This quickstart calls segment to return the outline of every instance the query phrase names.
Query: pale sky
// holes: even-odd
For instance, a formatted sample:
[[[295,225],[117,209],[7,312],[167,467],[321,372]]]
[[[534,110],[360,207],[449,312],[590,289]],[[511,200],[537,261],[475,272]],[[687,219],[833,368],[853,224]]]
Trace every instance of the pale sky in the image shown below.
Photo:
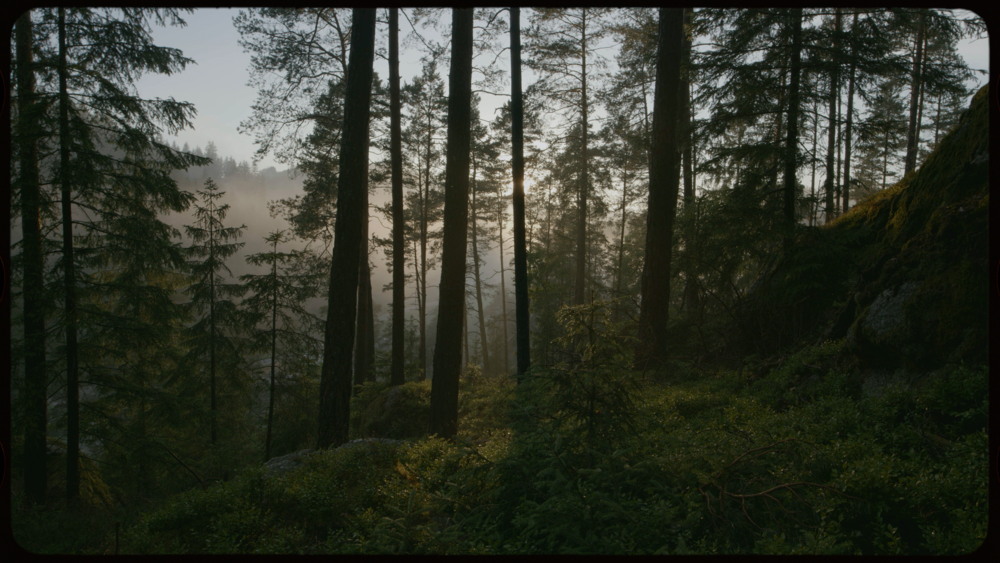
[[[247,85],[248,77],[249,57],[238,44],[238,35],[231,21],[238,9],[200,8],[189,14],[184,14],[187,26],[163,28],[154,31],[154,40],[158,45],[178,48],[196,63],[174,76],[148,75],[142,78],[137,85],[141,95],[167,97],[194,103],[197,111],[193,129],[184,130],[177,138],[178,145],[188,142],[191,148],[198,146],[204,148],[210,140],[215,142],[220,155],[250,162],[256,150],[251,136],[238,134],[238,124],[250,116],[250,108],[256,96],[255,90]],[[983,39],[976,41],[966,41],[961,50],[972,68],[988,69],[988,41]],[[419,69],[419,64],[403,62],[401,72],[404,83]],[[271,165],[281,169],[270,156],[258,163],[260,170]],[[405,36],[409,30],[405,19],[401,18],[401,37]],[[401,57],[416,57],[416,53],[403,51]],[[443,68],[438,70],[446,80],[448,70]],[[979,77],[979,84],[985,83],[986,77]],[[493,117],[484,112],[483,118]]]

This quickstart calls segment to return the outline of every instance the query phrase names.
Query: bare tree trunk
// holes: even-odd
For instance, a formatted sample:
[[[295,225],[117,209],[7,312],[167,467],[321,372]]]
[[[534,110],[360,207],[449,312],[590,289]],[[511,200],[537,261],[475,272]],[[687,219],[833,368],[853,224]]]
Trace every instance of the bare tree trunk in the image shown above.
[[[645,257],[642,276],[639,327],[639,344],[636,351],[636,367],[647,368],[662,364],[666,357],[668,345],[666,331],[669,314],[669,302],[673,231],[679,185],[679,171],[680,159],[678,127],[680,92],[680,64],[683,41],[683,9],[660,7],[659,12],[659,34],[654,101],[653,122]]]
[[[47,484],[47,395],[46,344],[42,239],[41,230],[41,199],[37,139],[42,129],[37,122],[40,117],[36,99],[34,65],[32,49],[34,41],[30,13],[25,13],[15,23],[17,97],[15,129],[18,159],[17,183],[20,193],[23,275],[24,355],[24,395],[26,407],[24,421],[24,456],[23,469],[25,493],[30,503],[43,504],[46,498]]]
[[[819,127],[818,110],[818,103],[814,98],[813,107],[813,115],[814,119],[812,131],[811,170],[811,178],[810,195],[811,199],[809,225],[814,226],[816,222],[816,217],[818,206],[816,199],[816,162],[818,151],[818,131]]]
[[[618,236],[617,268],[615,284],[615,295],[622,295],[623,291],[622,287],[623,283],[624,255],[625,236],[626,230],[627,216],[628,178],[627,169],[623,165],[622,174],[622,193],[620,207],[620,220]]]
[[[829,222],[834,218],[835,212],[834,192],[835,188],[835,168],[837,120],[837,100],[839,96],[839,76],[838,65],[834,64],[830,74],[829,113],[829,122],[826,161],[826,177],[824,183],[825,207],[825,223]],[[835,34],[833,44],[833,52],[837,52],[839,48],[839,39],[842,23],[842,15],[839,7],[835,12]]]
[[[798,122],[800,99],[799,91],[802,42],[801,38],[802,18],[802,8],[795,8],[790,11],[792,34],[787,132],[784,177],[784,217],[785,235],[784,242],[786,251],[790,249],[796,224],[796,213],[795,206],[797,191],[797,184],[796,173],[798,165]]]
[[[694,211],[695,198],[693,138],[691,88],[690,78],[691,68],[692,22],[693,12],[691,8],[684,8],[684,33],[681,75],[680,80],[681,110],[679,129],[682,136],[683,203],[687,221],[684,236],[685,252],[690,256],[694,255],[693,243],[697,227]],[[683,307],[687,311],[692,309],[699,310],[699,294],[693,267],[693,260],[687,260],[687,269],[684,273]]]
[[[279,237],[275,237],[272,246],[272,277],[274,282],[272,286],[271,335],[269,396],[264,461],[270,460],[271,450],[275,394],[276,370],[276,347],[278,298],[277,255],[276,251]]]
[[[583,16],[581,46],[581,153],[578,201],[578,211],[576,235],[576,274],[573,303],[577,305],[585,303],[587,251],[587,229],[589,185],[588,134],[589,124],[588,115],[589,111],[587,89],[587,45],[586,8],[583,8]]]
[[[513,190],[512,198],[514,231],[516,321],[517,357],[517,374],[519,379],[526,373],[530,366],[530,327],[528,285],[526,258],[525,213],[524,190],[523,109],[523,100],[521,87],[520,30],[519,8],[515,6],[510,9],[510,25],[512,96],[511,108],[512,116],[512,156]]]
[[[404,263],[405,246],[404,231],[401,131],[401,115],[398,32],[398,8],[392,7],[389,14],[390,118],[390,141],[393,245],[393,278],[392,341],[390,385],[401,385],[405,382],[404,367],[405,280]]]
[[[58,64],[59,148],[59,181],[61,193],[62,233],[66,348],[67,431],[66,477],[66,497],[71,504],[79,499],[79,387],[75,259],[74,254],[72,206],[72,188],[70,166],[70,153],[69,108],[65,8],[58,8]]]
[[[910,85],[911,90],[909,116],[909,123],[907,133],[907,146],[904,167],[904,175],[915,170],[919,137],[919,119],[918,119],[920,95],[923,80],[922,71],[924,52],[926,17],[926,9],[921,9],[917,25]]]
[[[500,259],[500,287],[501,309],[501,320],[503,328],[503,372],[505,376],[509,375],[509,351],[508,344],[509,340],[508,323],[506,293],[506,260],[504,250],[504,226],[503,219],[504,203],[502,199],[498,201],[498,233],[499,235],[498,244]]]
[[[354,329],[363,219],[367,169],[367,141],[374,53],[375,8],[354,8],[352,18],[351,45],[338,183],[338,201],[335,224],[335,237],[328,295],[328,313],[325,332],[323,364],[321,370],[319,417],[317,448],[336,446],[347,441],[348,433]]]
[[[471,242],[473,257],[473,268],[480,346],[483,374],[489,374],[492,367],[490,363],[483,305],[480,260],[478,245],[477,205],[476,166],[476,161],[473,156],[472,162],[473,167],[471,197]]]
[[[439,309],[433,367],[430,432],[445,438],[453,438],[457,432],[458,387],[461,370],[461,351],[459,347],[463,325],[465,290],[465,265],[467,232],[470,146],[473,13],[472,8],[452,9],[452,52],[449,88],[444,223]]]
[[[846,120],[844,164],[842,212],[846,213],[850,207],[851,160],[852,156],[852,135],[855,81],[856,68],[854,47],[852,41],[851,54],[851,63],[849,68],[848,85],[848,96]],[[855,11],[852,21],[852,30],[857,28],[858,13]]]

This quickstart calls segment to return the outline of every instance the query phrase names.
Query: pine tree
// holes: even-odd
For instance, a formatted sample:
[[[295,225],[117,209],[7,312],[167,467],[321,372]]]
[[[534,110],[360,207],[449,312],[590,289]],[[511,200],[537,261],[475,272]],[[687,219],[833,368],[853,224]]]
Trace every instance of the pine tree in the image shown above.
[[[348,69],[348,46],[351,30],[349,8],[321,7],[266,7],[241,10],[232,22],[240,35],[239,44],[251,54],[250,85],[257,89],[257,98],[251,107],[252,116],[240,124],[240,132],[253,133],[258,148],[256,159],[272,153],[279,162],[296,166],[309,143],[306,138],[310,132],[309,124],[321,124],[328,119],[328,114],[315,110],[322,105],[319,98],[327,93],[330,85],[344,83]],[[336,97],[342,100],[343,91]]]
[[[448,135],[445,189],[444,231],[438,320],[434,353],[430,432],[445,438],[453,438],[457,431],[458,395],[458,381],[461,370],[461,349],[458,345],[463,329],[465,290],[465,262],[467,230],[470,146],[473,9],[452,9],[452,47],[448,110]]]
[[[639,345],[636,355],[636,365],[649,368],[665,361],[668,344],[666,340],[666,325],[669,313],[669,303],[673,228],[679,184],[680,153],[678,132],[680,104],[680,63],[683,41],[683,10],[660,8],[659,25],[659,43],[657,55],[656,88],[654,102],[646,238],[646,252],[642,278],[639,326]]]
[[[403,213],[403,172],[401,130],[401,106],[399,69],[398,8],[389,8],[389,56],[390,78],[390,109],[391,117],[390,134],[392,229],[392,329],[390,384],[401,385],[405,382],[404,363],[405,266],[405,229]]]
[[[516,6],[510,8],[511,91],[512,95],[510,107],[511,119],[513,191],[512,193],[516,311],[517,372],[519,382],[530,367],[530,316],[527,263],[527,244],[525,228],[524,159],[524,114],[521,75],[520,9]]]
[[[373,70],[375,10],[355,8],[352,15],[351,46],[345,102],[345,114],[340,157],[340,173],[338,177],[338,203],[328,296],[328,316],[325,330],[323,362],[321,371],[319,421],[316,447],[323,448],[339,445],[347,441],[351,387],[352,358],[362,231],[362,221],[365,216],[363,191],[367,189],[367,140]]]
[[[431,229],[441,216],[443,201],[438,179],[443,144],[439,136],[445,124],[443,119],[447,101],[444,95],[444,85],[437,72],[434,57],[423,60],[421,73],[402,89],[403,102],[408,110],[407,126],[403,131],[403,144],[413,152],[408,155],[412,166],[404,166],[404,170],[415,170],[416,177],[409,180],[416,188],[409,197],[412,219],[407,223],[416,224],[413,243],[416,248],[413,262],[414,266],[420,340],[418,346],[419,368],[418,379],[423,380],[427,371],[427,282],[428,272],[434,265],[434,242],[441,234]]]
[[[587,91],[594,79],[592,74],[601,61],[595,61],[595,46],[604,32],[601,20],[605,9],[583,8],[576,9],[558,8],[536,8],[533,24],[526,33],[531,43],[531,55],[527,61],[528,66],[542,75],[536,87],[557,104],[571,108],[574,115],[570,119],[567,138],[571,140],[577,159],[575,245],[575,259],[573,304],[583,304],[586,298],[586,285],[589,207],[592,191],[590,173],[590,144],[589,139],[593,98]]]

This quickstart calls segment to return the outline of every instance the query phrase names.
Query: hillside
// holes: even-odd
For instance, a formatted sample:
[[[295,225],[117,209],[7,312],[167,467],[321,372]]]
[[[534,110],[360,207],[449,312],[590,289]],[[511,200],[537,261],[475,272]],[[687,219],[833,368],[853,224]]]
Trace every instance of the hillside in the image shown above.
[[[894,186],[862,202],[827,226],[801,230],[798,244],[744,305],[742,320],[744,334],[755,335],[745,347],[768,353],[801,345],[803,340],[846,339],[849,352],[865,368],[892,370],[900,367],[915,371],[929,371],[950,363],[985,363],[988,358],[988,224],[989,202],[988,159],[989,96],[983,87],[958,125],[918,169]]]

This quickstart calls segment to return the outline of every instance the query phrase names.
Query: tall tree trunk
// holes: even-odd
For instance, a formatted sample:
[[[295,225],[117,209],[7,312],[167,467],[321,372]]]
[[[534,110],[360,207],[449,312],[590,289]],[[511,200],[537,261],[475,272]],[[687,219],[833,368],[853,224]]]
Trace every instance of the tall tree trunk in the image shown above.
[[[503,342],[502,346],[503,360],[503,372],[504,376],[509,375],[509,351],[508,344],[509,340],[506,292],[506,260],[504,250],[504,229],[503,218],[504,204],[502,198],[498,202],[498,246],[500,261],[500,288],[501,310],[501,321],[503,328]]]
[[[357,310],[356,311],[356,336],[354,354],[355,363],[354,370],[354,392],[367,378],[371,369],[368,352],[370,329],[370,310],[372,305],[371,276],[369,260],[369,224],[368,203],[369,199],[368,188],[368,174],[366,165],[365,186],[363,194],[362,233],[359,250],[360,254]]]
[[[693,110],[691,98],[691,84],[690,80],[691,66],[692,24],[693,12],[692,8],[684,8],[684,37],[680,83],[681,111],[679,128],[682,138],[683,202],[684,209],[687,219],[684,235],[685,252],[690,256],[695,255],[692,247],[697,227],[694,209],[695,199],[693,133],[692,118]],[[699,310],[699,296],[692,260],[687,260],[684,275],[683,303],[685,310]]]
[[[829,120],[826,161],[826,177],[824,181],[825,209],[825,223],[830,222],[834,217],[834,212],[835,169],[837,120],[837,100],[839,96],[839,66],[835,60],[831,66],[830,77],[829,108]],[[833,53],[838,52],[842,21],[842,15],[839,7],[835,11],[835,24],[833,44]]]
[[[881,189],[885,190],[887,186],[888,168],[888,159],[890,152],[890,146],[891,136],[887,130],[883,139],[882,153],[883,155]]]
[[[790,11],[792,35],[789,94],[788,99],[788,117],[785,153],[784,186],[784,225],[785,229],[784,242],[786,251],[791,247],[796,223],[796,213],[795,206],[797,190],[797,184],[796,173],[798,165],[798,123],[800,99],[800,74],[802,41],[801,37],[802,21],[802,8],[795,8]]]
[[[819,125],[818,102],[814,98],[813,105],[813,118],[811,160],[811,173],[810,196],[811,199],[809,225],[815,226],[818,206],[816,199],[816,166],[818,150]]]
[[[422,290],[424,277],[422,274],[422,262],[419,258],[419,245],[417,240],[414,240],[414,253],[415,259],[413,263],[414,268],[415,286],[415,291],[417,303],[418,341],[417,345],[418,365],[417,381],[423,381],[425,377],[424,364],[425,337],[424,330],[425,309],[426,305],[425,295]],[[418,186],[418,193],[421,191]]]
[[[465,290],[465,269],[471,134],[471,95],[473,12],[472,8],[452,9],[452,53],[449,86],[444,223],[439,309],[433,364],[431,403],[430,432],[445,438],[453,438],[457,431],[458,399],[458,387],[461,370],[461,355],[460,342],[463,325]]]
[[[390,121],[390,143],[393,245],[393,278],[392,339],[390,385],[401,385],[405,382],[404,367],[404,348],[405,276],[404,268],[405,240],[404,236],[402,158],[401,137],[401,114],[398,35],[398,8],[392,7],[389,13]]]
[[[58,61],[57,65],[59,96],[59,181],[61,194],[63,271],[64,281],[66,352],[67,421],[66,488],[67,499],[71,504],[79,499],[79,389],[75,259],[74,255],[72,207],[72,190],[70,166],[70,142],[68,81],[65,8],[58,8]]]
[[[916,165],[919,131],[919,122],[918,118],[920,93],[923,80],[922,71],[924,52],[926,17],[926,8],[921,8],[919,13],[915,38],[915,44],[910,83],[910,98],[909,119],[905,160],[904,165],[904,175],[915,170]]]
[[[843,186],[842,212],[845,213],[849,210],[851,174],[852,144],[852,135],[855,81],[856,68],[854,44],[852,40],[851,47],[851,63],[849,68],[848,83],[848,95],[846,119]],[[858,14],[856,10],[852,19],[852,30],[856,30],[857,26]]]
[[[587,87],[587,9],[582,7],[583,13],[581,43],[581,124],[580,171],[578,201],[578,210],[576,234],[576,267],[573,304],[579,305],[585,303],[587,251],[587,233],[589,182],[588,140],[589,120],[589,111]]]
[[[427,373],[427,333],[426,329],[427,319],[427,271],[428,221],[429,190],[431,174],[430,166],[431,152],[431,139],[428,135],[425,151],[425,158],[424,185],[420,195],[421,209],[420,238],[420,273],[418,280],[420,285],[419,290],[421,294],[419,315],[420,319],[419,330],[420,334],[419,355],[419,380],[423,381]]]
[[[639,343],[636,353],[636,365],[642,369],[662,364],[666,358],[668,345],[666,331],[669,314],[669,301],[673,229],[679,185],[679,171],[680,159],[678,127],[680,88],[680,65],[683,41],[683,9],[660,7],[659,12],[659,32],[653,114],[652,153],[650,168],[645,257],[641,285],[641,299],[639,323]]]
[[[272,247],[272,277],[273,283],[272,287],[271,318],[271,335],[269,395],[264,462],[271,458],[271,450],[273,419],[275,399],[276,361],[276,348],[278,297],[277,250],[278,237],[275,237]]]
[[[615,294],[619,296],[623,294],[623,286],[624,253],[626,226],[627,222],[628,186],[628,180],[627,167],[623,164],[622,173],[622,190],[620,208],[620,220],[618,236],[617,269],[615,283]]]
[[[317,448],[336,446],[347,441],[348,431],[355,316],[365,198],[367,167],[368,128],[374,53],[375,8],[354,8],[353,12],[351,39],[338,184],[338,201],[335,224],[335,242],[331,264],[328,298],[328,313],[325,332],[323,361],[321,371],[319,416]]]
[[[356,316],[356,334],[354,355],[355,361],[353,382],[355,386],[361,385],[367,380],[371,370],[368,353],[370,329],[371,289],[370,267],[367,252],[368,248],[367,239],[365,236],[361,257],[358,287],[358,298]]]
[[[492,368],[489,358],[489,354],[482,295],[482,288],[478,239],[477,211],[476,160],[473,155],[472,160],[473,167],[471,193],[471,242],[473,258],[473,271],[475,286],[475,293],[482,368],[484,374],[490,374]]]
[[[526,249],[524,183],[523,112],[523,99],[521,81],[521,59],[519,7],[510,7],[510,27],[512,94],[511,110],[512,122],[512,156],[513,190],[512,197],[513,219],[516,317],[517,361],[517,374],[519,379],[526,373],[530,366],[530,324]]]
[[[217,442],[217,425],[218,413],[217,409],[216,350],[215,283],[214,266],[209,275],[209,321],[210,325],[209,344],[210,382],[210,443],[214,446]],[[211,264],[215,264],[215,244],[214,219],[209,219],[209,260]],[[215,217],[214,203],[209,203],[211,218]]]
[[[22,236],[24,341],[24,394],[25,400],[23,473],[25,493],[30,503],[41,504],[45,502],[47,486],[46,434],[47,422],[47,397],[46,346],[42,239],[41,232],[41,199],[37,141],[41,128],[37,121],[40,116],[36,98],[32,48],[34,43],[31,16],[28,12],[18,19],[15,26],[17,105],[16,135]]]

